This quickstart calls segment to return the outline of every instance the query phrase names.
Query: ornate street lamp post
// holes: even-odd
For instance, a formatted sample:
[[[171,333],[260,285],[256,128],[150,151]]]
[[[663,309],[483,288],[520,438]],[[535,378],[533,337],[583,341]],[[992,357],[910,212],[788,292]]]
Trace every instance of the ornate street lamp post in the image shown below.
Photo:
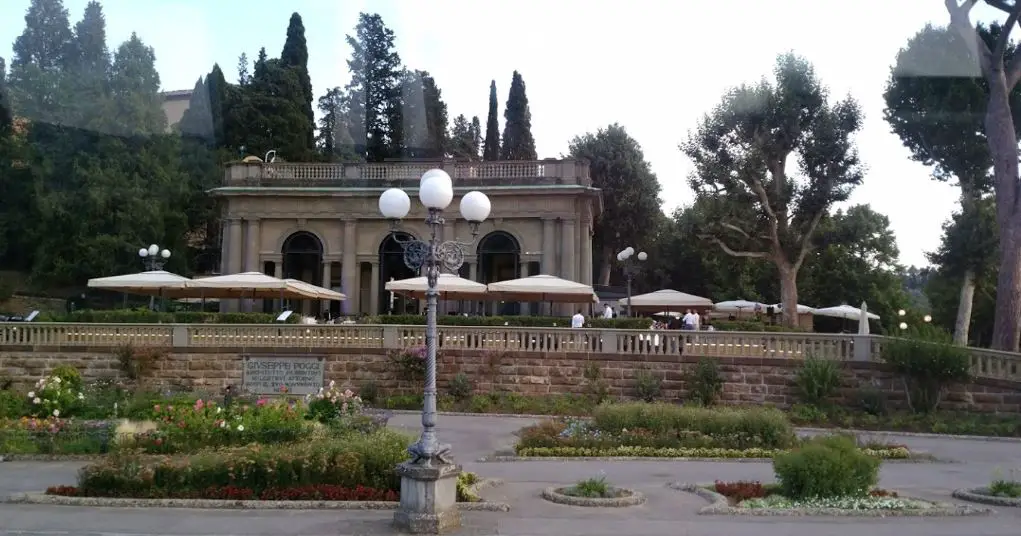
[[[434,169],[422,174],[418,195],[428,212],[425,222],[429,232],[428,240],[406,239],[398,235],[399,222],[410,213],[411,201],[407,193],[397,188],[387,189],[379,197],[379,208],[383,217],[391,221],[391,236],[403,248],[403,261],[415,272],[424,268],[427,279],[426,302],[426,366],[421,437],[408,449],[413,459],[399,465],[397,470],[401,478],[400,505],[393,520],[399,528],[415,533],[438,533],[460,527],[460,515],[456,507],[456,481],[461,469],[450,457],[451,446],[439,442],[435,431],[437,406],[436,373],[438,282],[441,269],[456,273],[463,263],[466,247],[474,243],[480,224],[490,215],[491,203],[487,196],[480,191],[471,191],[463,196],[460,203],[461,216],[470,224],[472,240],[467,242],[454,240],[440,241],[438,233],[444,223],[443,212],[451,204],[454,195],[452,180],[444,170]]]
[[[641,265],[633,259],[637,257],[637,261],[642,262],[646,261],[648,257],[646,252],[640,252],[635,255],[635,249],[629,246],[617,254],[618,261],[622,261],[627,284],[626,290],[627,294],[627,313],[629,317],[632,316],[632,307],[631,303],[632,293],[632,284],[633,278],[641,271]]]
[[[146,271],[157,271],[162,270],[165,264],[171,256],[171,251],[168,249],[162,249],[156,244],[152,244],[147,248],[143,248],[139,249],[138,254]],[[149,306],[150,311],[154,309],[154,301],[155,297],[151,295]]]

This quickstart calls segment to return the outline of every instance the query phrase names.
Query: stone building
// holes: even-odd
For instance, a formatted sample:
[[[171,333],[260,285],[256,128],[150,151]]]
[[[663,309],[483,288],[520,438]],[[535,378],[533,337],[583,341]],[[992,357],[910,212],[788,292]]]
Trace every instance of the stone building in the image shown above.
[[[426,239],[425,211],[416,198],[420,174],[433,167],[443,167],[454,179],[455,201],[445,214],[442,239],[470,240],[469,224],[460,218],[457,206],[460,196],[474,188],[485,192],[492,200],[492,214],[480,228],[477,240],[468,248],[460,276],[486,283],[545,273],[591,285],[593,275],[592,224],[603,208],[599,189],[593,188],[586,163],[570,160],[548,160],[529,162],[415,162],[327,164],[240,162],[226,166],[223,186],[211,192],[224,200],[225,224],[222,245],[222,273],[258,271],[280,277],[295,278],[343,292],[349,300],[329,306],[334,314],[376,314],[413,310],[414,304],[399,301],[393,307],[384,282],[418,275],[404,265],[401,246],[392,238],[390,224],[379,214],[378,197],[387,187],[402,187],[412,198],[412,211],[401,225],[402,234]],[[488,304],[490,313],[512,314],[539,310],[522,304]],[[305,303],[303,312],[316,313],[327,305]],[[267,303],[260,306],[270,311],[275,305]]]

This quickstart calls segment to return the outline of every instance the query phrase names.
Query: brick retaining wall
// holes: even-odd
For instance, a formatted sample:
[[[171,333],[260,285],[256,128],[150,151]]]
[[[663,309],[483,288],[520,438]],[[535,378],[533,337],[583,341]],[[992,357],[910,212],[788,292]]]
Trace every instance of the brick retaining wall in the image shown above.
[[[663,356],[640,357],[611,354],[572,354],[459,351],[444,353],[439,363],[438,378],[441,394],[455,374],[466,373],[477,392],[503,391],[524,394],[585,393],[584,369],[593,363],[598,366],[614,397],[633,396],[636,375],[644,369],[663,376],[662,399],[683,400],[686,395],[684,376],[698,360],[693,357]],[[337,348],[308,351],[233,349],[168,351],[158,359],[143,381],[154,386],[217,392],[225,386],[241,384],[241,355],[256,356],[314,355],[326,357],[326,379],[356,389],[372,380],[383,393],[418,392],[418,386],[397,380],[389,369],[385,350]],[[771,404],[784,407],[796,402],[790,385],[800,366],[800,361],[784,359],[717,357],[724,377],[723,402],[731,404]],[[23,347],[0,350],[0,375],[25,388],[57,365],[73,365],[88,379],[122,378],[115,355],[108,349]],[[1021,382],[981,379],[968,385],[956,386],[947,396],[944,408],[1021,413]],[[905,405],[900,381],[879,363],[847,362],[844,367],[844,384],[841,391],[847,402],[854,399],[858,388],[871,385],[885,394],[889,405],[896,407]]]

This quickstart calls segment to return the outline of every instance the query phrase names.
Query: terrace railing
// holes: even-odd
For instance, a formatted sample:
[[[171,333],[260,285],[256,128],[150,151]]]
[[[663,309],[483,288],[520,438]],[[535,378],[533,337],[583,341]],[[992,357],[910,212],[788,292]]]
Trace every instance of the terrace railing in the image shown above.
[[[801,359],[810,356],[841,361],[861,361],[878,360],[886,337],[870,335],[723,331],[708,332],[468,326],[440,326],[440,351],[470,350],[500,352],[596,353],[635,356],[692,356]],[[425,346],[425,327],[420,325],[329,325],[161,324],[41,323],[0,323],[0,352],[6,347],[66,347],[115,348],[126,344],[186,349],[191,348],[273,349],[278,348],[355,348],[398,349]],[[970,348],[973,372],[980,377],[1021,381],[1021,354],[974,348]]]

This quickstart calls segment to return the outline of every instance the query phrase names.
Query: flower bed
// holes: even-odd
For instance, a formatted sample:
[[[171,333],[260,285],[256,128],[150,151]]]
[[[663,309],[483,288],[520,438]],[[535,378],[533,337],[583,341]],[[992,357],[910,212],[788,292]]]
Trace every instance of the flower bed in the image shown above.
[[[769,409],[709,409],[660,404],[633,403],[600,406],[593,413],[592,420],[558,419],[550,420],[522,429],[515,451],[521,457],[634,457],[677,458],[771,458],[801,444],[785,416],[778,411]],[[912,454],[904,445],[890,445],[872,442],[860,445],[860,450],[871,456],[888,459],[908,459]]]

